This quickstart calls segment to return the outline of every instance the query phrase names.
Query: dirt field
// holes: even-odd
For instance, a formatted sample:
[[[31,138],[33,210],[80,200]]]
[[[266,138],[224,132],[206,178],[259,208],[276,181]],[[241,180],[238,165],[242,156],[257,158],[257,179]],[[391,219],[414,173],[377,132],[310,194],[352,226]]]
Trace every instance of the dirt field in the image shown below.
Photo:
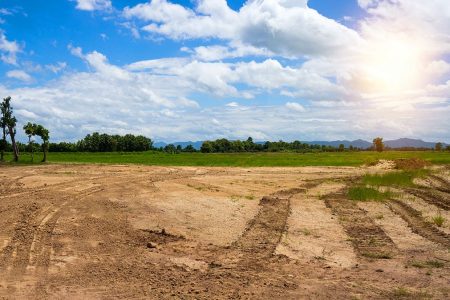
[[[26,298],[89,299],[93,298],[200,299],[386,299],[427,298],[446,299],[450,298],[450,169],[436,166],[434,175],[420,181],[423,187],[401,190],[402,196],[387,203],[375,202],[355,202],[346,199],[344,188],[367,172],[382,172],[392,166],[383,164],[366,168],[336,167],[272,168],[218,168],[76,165],[0,166],[0,297],[19,299]],[[447,220],[440,228],[429,222],[438,212]]]

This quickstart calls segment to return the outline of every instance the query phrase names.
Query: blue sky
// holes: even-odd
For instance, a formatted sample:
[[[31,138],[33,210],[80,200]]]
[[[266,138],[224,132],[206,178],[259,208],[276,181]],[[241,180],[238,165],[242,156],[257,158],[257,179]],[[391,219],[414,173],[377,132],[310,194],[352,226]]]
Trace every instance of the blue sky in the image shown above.
[[[396,2],[384,0],[262,0],[240,1],[210,0],[182,1],[151,0],[68,0],[22,1],[2,0],[0,4],[0,90],[3,97],[11,95],[20,126],[29,121],[41,123],[50,128],[53,141],[78,139],[93,131],[113,133],[140,133],[159,141],[203,140],[224,137],[233,139],[251,136],[258,140],[370,139],[377,135],[387,138],[410,137],[449,142],[448,116],[450,111],[450,10],[446,0],[400,0]]]

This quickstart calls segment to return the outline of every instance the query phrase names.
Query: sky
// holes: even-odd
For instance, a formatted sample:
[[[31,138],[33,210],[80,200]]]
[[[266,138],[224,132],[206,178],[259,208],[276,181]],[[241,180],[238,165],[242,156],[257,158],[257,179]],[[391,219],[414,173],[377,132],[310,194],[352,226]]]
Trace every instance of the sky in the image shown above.
[[[250,0],[246,1],[204,0],[56,0],[36,1],[0,0],[0,97],[11,96],[19,129],[27,122],[36,122],[49,128],[52,141],[75,141],[94,131],[116,134],[142,134],[156,141],[194,141],[220,138],[266,140],[303,140],[372,139],[378,135],[387,139],[406,137],[435,141],[450,142],[450,6],[449,0]],[[23,131],[18,129],[20,139],[25,139]]]

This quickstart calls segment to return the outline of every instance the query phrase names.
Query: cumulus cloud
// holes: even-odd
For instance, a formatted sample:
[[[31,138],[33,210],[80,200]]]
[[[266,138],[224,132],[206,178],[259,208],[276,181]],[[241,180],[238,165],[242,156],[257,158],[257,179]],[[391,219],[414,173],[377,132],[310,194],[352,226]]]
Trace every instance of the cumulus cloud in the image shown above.
[[[112,8],[112,5],[110,0],[76,0],[77,2],[76,8],[80,10],[90,11],[99,10],[108,10]]]
[[[359,43],[359,37],[357,33],[333,20],[325,17],[307,6],[307,1],[266,0],[246,2],[240,10],[236,12],[228,7],[226,0],[200,0],[194,10],[163,0],[152,0],[147,3],[139,4],[133,7],[126,7],[123,12],[124,16],[129,19],[137,19],[147,23],[141,30],[175,39],[217,38],[230,41],[236,44],[257,47],[281,55],[296,57],[325,55],[355,46]]]
[[[32,80],[32,78],[29,74],[22,70],[11,70],[6,73],[7,78],[11,78],[26,82],[28,82]]]

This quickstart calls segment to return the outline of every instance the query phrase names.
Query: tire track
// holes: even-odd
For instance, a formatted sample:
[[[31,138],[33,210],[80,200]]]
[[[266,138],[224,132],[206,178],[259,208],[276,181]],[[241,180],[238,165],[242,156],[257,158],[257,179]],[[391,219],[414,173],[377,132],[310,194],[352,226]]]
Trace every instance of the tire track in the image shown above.
[[[439,182],[441,186],[434,186],[434,188],[442,192],[446,193],[450,193],[450,182],[436,175],[432,175],[428,176],[435,180]]]
[[[264,263],[264,258],[270,257],[274,252],[281,239],[283,234],[286,230],[287,220],[290,213],[290,200],[295,193],[305,192],[305,189],[296,189],[283,190],[262,198],[259,204],[260,208],[257,214],[248,224],[246,229],[238,240],[233,244],[233,248],[243,253],[243,260],[254,263],[255,262]]]
[[[342,192],[338,194],[330,195],[325,200],[326,206],[331,209],[333,213],[337,215],[341,224],[351,240],[353,246],[358,254],[363,257],[376,258],[390,258],[397,253],[397,249],[391,238],[385,233],[383,229],[372,220],[363,209],[359,208],[355,202],[348,200]]]
[[[427,239],[431,241],[442,245],[445,247],[450,249],[450,235],[443,232],[439,230],[429,223],[424,220],[421,213],[405,203],[399,200],[392,199],[388,204],[391,210],[395,213],[402,217],[408,224],[414,233],[418,234]]]
[[[11,275],[16,276],[23,276],[28,269],[42,275],[47,273],[50,263],[50,259],[52,248],[52,238],[55,227],[65,208],[75,201],[96,193],[102,191],[109,186],[114,186],[122,183],[128,185],[127,180],[130,177],[120,175],[114,178],[108,178],[107,182],[101,182],[101,188],[95,186],[84,190],[74,195],[69,195],[59,199],[60,204],[50,206],[45,209],[41,207],[35,202],[31,205],[26,206],[20,215],[19,220],[14,229],[14,232],[8,244],[3,249],[0,255],[0,271],[7,272]],[[79,185],[92,183],[93,181],[99,183],[105,177],[95,177],[97,178],[80,179],[59,183],[41,188],[37,190],[27,191],[20,193],[21,197],[28,194],[41,198],[52,198],[54,194],[61,193],[61,189],[67,187],[71,187],[75,184]],[[151,184],[168,180],[190,177],[195,174],[165,174],[165,176],[152,176],[144,175],[134,179],[133,183],[149,181]],[[19,197],[16,194],[7,198]]]
[[[37,218],[41,209],[36,203],[32,203],[24,208],[20,214],[18,221],[15,226],[13,234],[7,246],[3,248],[0,258],[0,270],[4,273],[9,272],[13,275],[19,275],[25,272],[27,264],[28,251],[31,244],[35,230],[33,221]]]
[[[48,269],[52,245],[52,237],[55,226],[64,209],[72,202],[103,190],[97,187],[92,187],[78,194],[67,196],[63,198],[63,203],[57,206],[52,206],[44,211],[35,202],[30,206],[25,208],[21,214],[9,244],[3,249],[0,260],[0,270],[7,271],[11,275],[16,277],[24,275],[28,268],[33,269],[38,268],[46,272]]]
[[[445,198],[432,193],[431,191],[427,190],[408,188],[409,189],[404,189],[404,191],[421,199],[428,203],[436,206],[445,210],[450,210],[450,198]]]

